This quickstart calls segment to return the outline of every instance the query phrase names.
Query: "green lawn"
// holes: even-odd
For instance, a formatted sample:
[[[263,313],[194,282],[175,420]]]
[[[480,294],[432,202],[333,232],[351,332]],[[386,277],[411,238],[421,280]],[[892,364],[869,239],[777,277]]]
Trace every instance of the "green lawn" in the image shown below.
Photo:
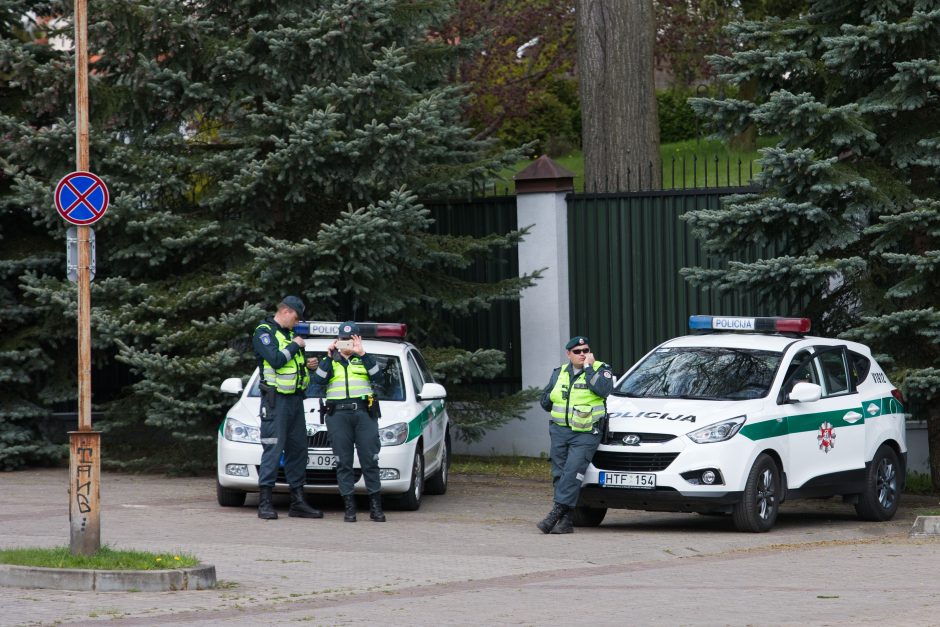
[[[757,151],[745,152],[731,150],[720,141],[691,140],[660,145],[663,174],[663,189],[672,189],[748,185],[749,179],[761,169],[756,161],[759,155]],[[574,182],[576,191],[584,191],[584,172],[583,155],[581,151],[575,151],[568,155],[555,157],[555,161],[575,174]],[[530,164],[532,160],[523,160],[501,173],[503,180],[495,183],[496,193],[514,193],[513,175]],[[776,138],[759,138],[757,147],[766,147],[774,144]],[[647,188],[648,172],[643,172],[643,187]],[[639,183],[632,178],[631,188],[636,189]]]
[[[183,553],[153,553],[137,551],[118,551],[105,546],[92,556],[76,556],[71,554],[69,547],[0,549],[0,563],[14,565],[39,567],[106,570],[158,570],[191,567],[200,563],[194,556]]]

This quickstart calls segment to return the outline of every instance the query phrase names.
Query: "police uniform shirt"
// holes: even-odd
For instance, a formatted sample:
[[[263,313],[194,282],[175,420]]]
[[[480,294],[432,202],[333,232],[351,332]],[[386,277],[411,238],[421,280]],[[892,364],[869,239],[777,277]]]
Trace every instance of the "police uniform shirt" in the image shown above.
[[[278,349],[278,342],[274,332],[279,330],[290,341],[294,335],[292,331],[281,327],[271,318],[267,318],[262,322],[270,324],[271,329],[259,327],[255,330],[252,340],[254,350],[259,359],[259,368],[263,367],[262,361],[266,361],[276,370],[281,368],[294,357],[296,353],[302,349],[297,343],[291,342],[283,349]]]
[[[336,362],[348,368],[350,362],[343,357],[339,350],[335,350],[333,353],[335,357],[326,356],[320,361],[316,371],[312,374],[312,381],[315,385],[322,386],[327,386],[333,375],[333,364]],[[363,366],[366,370],[370,380],[374,393],[381,385],[381,371],[372,355],[367,353],[361,356],[354,353],[350,355],[350,359],[357,357],[361,360]]]

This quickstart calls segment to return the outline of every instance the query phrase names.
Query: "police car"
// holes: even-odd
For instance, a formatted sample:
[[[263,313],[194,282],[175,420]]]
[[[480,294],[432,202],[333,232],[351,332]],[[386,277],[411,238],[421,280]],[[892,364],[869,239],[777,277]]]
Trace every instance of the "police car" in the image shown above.
[[[365,350],[374,357],[381,370],[381,383],[373,388],[380,406],[379,433],[382,446],[379,460],[382,494],[397,497],[391,504],[406,510],[418,510],[424,494],[443,494],[447,490],[451,445],[444,387],[435,382],[420,352],[404,339],[407,330],[405,324],[359,323]],[[227,378],[220,387],[223,392],[240,395],[219,428],[217,451],[217,499],[221,506],[243,506],[248,492],[258,492],[258,472],[261,460],[259,372],[256,368],[244,387],[241,378]],[[337,457],[332,452],[324,416],[319,411],[323,390],[311,385],[304,401],[307,427],[308,460],[304,490],[309,493],[338,493],[336,474]],[[331,341],[336,338],[339,322],[299,322],[293,330],[304,338],[306,356],[323,358]],[[356,493],[367,493],[357,457],[354,463]],[[282,466],[278,473],[275,490],[286,492],[288,488]]]
[[[675,338],[656,347],[619,379],[608,401],[608,423],[601,443],[585,476],[574,523],[581,526],[599,526],[609,508],[730,514],[738,531],[765,532],[774,526],[781,503],[786,499],[839,496],[853,504],[860,519],[882,521],[894,517],[904,485],[907,456],[903,399],[864,345],[848,341],[807,336],[811,322],[804,318],[690,317],[691,335]]]

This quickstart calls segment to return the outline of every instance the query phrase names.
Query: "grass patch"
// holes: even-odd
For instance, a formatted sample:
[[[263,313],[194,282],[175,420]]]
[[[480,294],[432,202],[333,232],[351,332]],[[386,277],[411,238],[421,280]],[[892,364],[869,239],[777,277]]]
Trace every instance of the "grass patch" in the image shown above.
[[[517,456],[486,456],[454,455],[452,459],[451,472],[459,474],[470,474],[542,480],[551,481],[551,467],[548,458],[521,457]]]
[[[908,472],[906,476],[905,489],[905,493],[924,495],[929,495],[935,493],[930,476],[928,474],[916,472]]]
[[[690,140],[660,145],[663,175],[663,189],[675,189],[748,185],[751,177],[760,171],[760,165],[756,162],[760,154],[756,151],[738,151],[730,149],[720,141],[704,140]],[[576,192],[584,191],[584,160],[582,151],[575,151],[552,159],[575,174],[574,183]],[[512,176],[530,164],[531,159],[524,159],[499,174],[503,180],[496,182],[495,192],[514,194],[515,190]],[[757,147],[761,148],[774,145],[778,138],[758,138]],[[643,172],[644,188],[649,172]],[[634,189],[639,185],[636,181],[630,186]]]
[[[191,567],[200,563],[198,559],[191,555],[183,553],[154,553],[139,551],[118,551],[105,546],[91,556],[72,555],[68,547],[0,549],[0,563],[36,567],[108,570],[158,570]]]

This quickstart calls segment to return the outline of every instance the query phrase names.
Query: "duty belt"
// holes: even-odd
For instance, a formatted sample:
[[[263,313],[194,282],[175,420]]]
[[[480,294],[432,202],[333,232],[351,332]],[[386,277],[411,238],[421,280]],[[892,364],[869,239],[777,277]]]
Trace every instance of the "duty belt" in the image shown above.
[[[329,403],[329,405],[336,410],[341,410],[339,411],[348,410],[355,411],[361,409],[368,410],[368,406],[366,402],[360,401],[356,402],[349,402],[333,403]]]

